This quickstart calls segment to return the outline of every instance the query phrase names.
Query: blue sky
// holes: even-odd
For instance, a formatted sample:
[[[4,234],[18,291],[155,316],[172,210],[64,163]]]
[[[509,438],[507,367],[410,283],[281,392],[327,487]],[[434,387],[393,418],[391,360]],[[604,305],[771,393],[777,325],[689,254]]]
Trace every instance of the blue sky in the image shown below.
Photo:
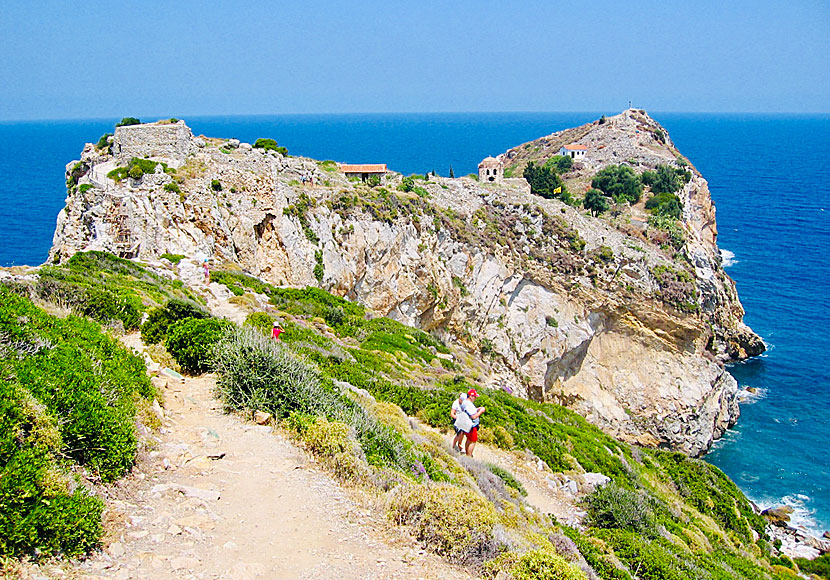
[[[305,113],[484,111],[620,111],[631,101],[651,111],[726,112],[830,112],[830,1],[682,1],[454,1],[360,2],[152,2],[16,2],[0,0],[0,120],[101,117]]]

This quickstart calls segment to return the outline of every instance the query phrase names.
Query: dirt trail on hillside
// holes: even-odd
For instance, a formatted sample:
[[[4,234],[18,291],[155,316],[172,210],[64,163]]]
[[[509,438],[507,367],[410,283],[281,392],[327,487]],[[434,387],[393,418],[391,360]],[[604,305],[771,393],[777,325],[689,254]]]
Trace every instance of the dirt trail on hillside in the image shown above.
[[[214,378],[206,377],[161,381],[165,403],[163,427],[154,445],[129,476],[108,489],[106,548],[74,568],[69,574],[78,578],[171,579],[363,579],[473,578],[423,550],[399,530],[391,529],[381,514],[360,507],[331,477],[316,467],[310,457],[268,426],[259,426],[223,413],[212,393]],[[124,341],[136,347],[137,334]],[[381,538],[385,529],[389,538]]]

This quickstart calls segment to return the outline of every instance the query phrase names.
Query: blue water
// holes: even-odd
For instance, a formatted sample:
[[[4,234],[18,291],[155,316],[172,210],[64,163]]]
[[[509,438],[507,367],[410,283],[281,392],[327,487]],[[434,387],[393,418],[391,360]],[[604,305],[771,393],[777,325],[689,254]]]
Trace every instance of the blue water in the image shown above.
[[[830,117],[654,114],[709,182],[718,211],[719,245],[735,255],[727,271],[735,279],[747,314],[744,320],[770,344],[766,355],[731,368],[740,385],[758,388],[761,396],[742,406],[741,420],[706,458],[731,476],[752,499],[763,504],[793,502],[813,529],[830,529],[830,372],[825,365],[830,324],[830,186]],[[503,114],[309,115],[261,117],[187,118],[194,133],[252,141],[260,137],[273,137],[295,154],[347,162],[384,162],[401,173],[433,171],[446,176],[451,165],[456,176],[474,172],[479,160],[520,143],[598,118],[600,113]],[[64,165],[79,155],[84,142],[96,141],[101,134],[112,130],[114,119],[39,123],[0,123],[0,265],[39,264],[47,258],[57,215],[64,203]]]

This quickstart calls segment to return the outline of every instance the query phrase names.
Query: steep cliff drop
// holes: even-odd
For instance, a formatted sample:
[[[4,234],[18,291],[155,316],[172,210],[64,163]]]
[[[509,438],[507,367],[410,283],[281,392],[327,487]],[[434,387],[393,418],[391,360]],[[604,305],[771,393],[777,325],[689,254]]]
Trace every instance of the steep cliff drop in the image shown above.
[[[206,256],[234,264],[271,283],[296,286],[315,285],[364,304],[373,311],[428,330],[482,358],[486,371],[477,379],[484,385],[567,405],[619,439],[701,455],[738,418],[737,384],[722,365],[763,352],[764,344],[742,321],[743,311],[732,281],[724,272],[716,242],[715,212],[705,179],[675,148],[667,132],[642,111],[630,109],[619,115],[557,133],[507,151],[495,160],[504,170],[492,180],[448,179],[411,180],[390,172],[376,185],[349,180],[334,163],[286,156],[232,140],[193,137],[185,124],[118,127],[110,152],[88,144],[80,160],[67,166],[70,187],[65,210],[59,215],[50,260],[64,261],[77,251],[95,249],[151,261],[165,253]],[[650,224],[645,194],[637,203],[621,203],[599,218],[561,200],[534,196],[521,174],[531,161],[540,165],[575,143],[581,154],[561,177],[574,198],[581,197],[598,171],[612,164],[626,164],[637,174],[667,166],[690,174],[677,193],[682,213],[670,233]],[[159,164],[136,163],[132,159],[148,159]]]

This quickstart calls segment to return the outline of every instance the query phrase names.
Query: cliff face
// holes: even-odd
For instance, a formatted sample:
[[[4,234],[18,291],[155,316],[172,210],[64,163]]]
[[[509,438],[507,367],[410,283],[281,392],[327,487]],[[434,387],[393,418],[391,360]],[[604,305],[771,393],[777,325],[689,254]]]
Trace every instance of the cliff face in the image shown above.
[[[152,261],[165,252],[237,263],[250,273],[275,284],[316,285],[365,304],[375,312],[430,330],[484,358],[487,370],[478,381],[529,397],[567,404],[616,437],[649,445],[665,445],[694,455],[702,452],[738,417],[737,385],[721,364],[760,352],[762,342],[740,321],[743,313],[731,280],[724,274],[715,242],[714,210],[705,180],[696,172],[681,194],[684,206],[685,258],[669,255],[619,219],[595,219],[559,201],[540,199],[514,183],[482,184],[466,178],[417,180],[414,192],[400,192],[401,175],[387,174],[380,188],[347,181],[334,164],[280,155],[219,140],[191,138],[184,164],[175,171],[162,171],[117,183],[105,176],[119,161],[87,145],[81,160],[89,168],[76,182],[59,217],[50,260],[65,260],[76,251],[98,249]],[[643,114],[628,111],[601,124],[587,125],[507,152],[501,157],[519,171],[531,156],[576,140],[589,145],[588,157],[568,178],[572,192],[610,159],[635,160],[644,167],[674,161],[676,153],[663,129],[665,143],[651,144],[636,126],[659,126]],[[673,289],[698,304],[697,309],[681,308],[671,300],[659,272],[689,272],[694,282]],[[637,151],[620,159],[617,146]],[[300,184],[305,176],[313,178],[314,186]]]

